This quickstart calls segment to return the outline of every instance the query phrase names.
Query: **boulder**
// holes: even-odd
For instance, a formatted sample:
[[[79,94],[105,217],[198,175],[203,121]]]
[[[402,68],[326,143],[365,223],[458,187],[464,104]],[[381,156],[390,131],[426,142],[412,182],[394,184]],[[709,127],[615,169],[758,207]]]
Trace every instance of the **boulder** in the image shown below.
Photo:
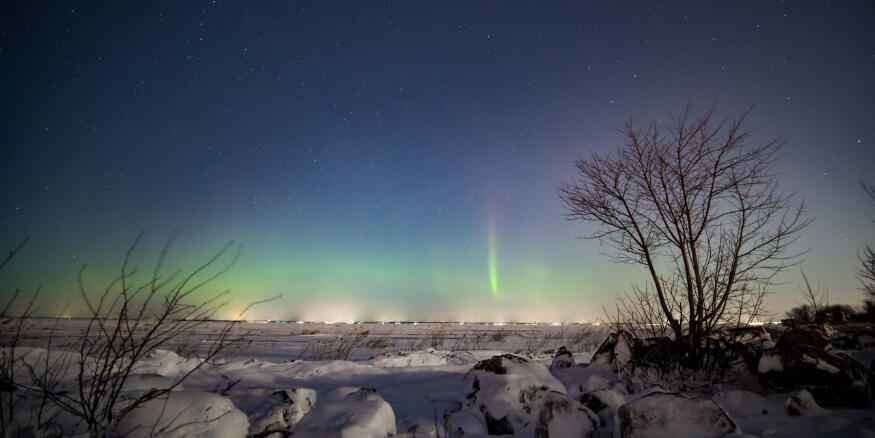
[[[159,436],[171,438],[196,437],[241,438],[247,436],[249,429],[249,422],[247,416],[235,407],[231,400],[213,393],[180,391],[173,391],[164,396],[151,400],[124,414],[118,424],[116,432],[121,436],[133,438]]]
[[[780,338],[777,343],[778,347],[801,345],[813,346],[823,349],[830,347],[831,341],[831,337],[829,331],[825,326],[821,325],[797,321],[793,321],[789,325]]]
[[[567,347],[561,346],[557,351],[551,364],[550,368],[549,368],[551,372],[561,369],[568,368],[575,365],[573,355],[565,348]]]
[[[459,411],[444,416],[443,425],[444,430],[449,434],[448,437],[460,437],[476,435],[487,435],[486,426],[482,416],[477,413],[470,411]]]
[[[417,438],[436,437],[440,431],[438,429],[434,417],[430,418],[410,416],[397,419],[396,427],[398,435],[395,437],[404,438]]]
[[[864,366],[849,356],[841,353],[833,354],[815,346],[805,345],[782,346],[764,351],[758,366],[760,384],[780,392],[787,392],[800,389],[806,389],[821,406],[867,406],[872,399],[869,384],[870,373]]]
[[[394,412],[391,407],[374,389],[362,388],[346,395],[342,400],[330,402],[319,402],[312,411],[303,418],[294,429],[294,438],[314,438],[318,437],[333,438],[384,438],[396,435],[396,424]]]
[[[620,438],[673,437],[679,438],[692,437],[716,437],[738,432],[739,428],[722,408],[712,400],[704,398],[694,398],[674,393],[662,393],[656,392],[629,402],[619,408],[618,415]]]
[[[635,351],[641,348],[642,342],[630,333],[624,330],[620,330],[610,334],[598,349],[591,359],[591,364],[610,364],[613,370],[618,372],[626,368],[633,360]]]
[[[277,432],[284,436],[290,434],[297,423],[312,409],[316,402],[316,391],[308,388],[294,388],[274,392],[259,404],[255,408],[249,416],[250,424],[250,434],[255,438],[265,437]]]
[[[626,402],[625,397],[619,390],[608,388],[588,392],[579,397],[579,402],[597,415],[600,420],[600,425],[604,426],[610,423],[618,408]]]
[[[556,378],[552,376],[544,365],[515,355],[505,354],[478,362],[464,377],[463,384],[466,389],[462,401],[462,408],[478,415],[486,426],[487,432],[492,435],[513,434],[532,427],[538,416],[538,403],[545,392],[552,391],[564,394],[566,389]]]
[[[803,389],[793,394],[785,403],[785,407],[789,416],[801,416],[822,411],[823,410],[816,402],[811,394],[807,390]]]
[[[594,438],[598,431],[598,418],[588,409],[569,396],[557,392],[549,391],[542,394],[538,403],[538,409],[539,413],[535,424],[534,433],[535,438]]]

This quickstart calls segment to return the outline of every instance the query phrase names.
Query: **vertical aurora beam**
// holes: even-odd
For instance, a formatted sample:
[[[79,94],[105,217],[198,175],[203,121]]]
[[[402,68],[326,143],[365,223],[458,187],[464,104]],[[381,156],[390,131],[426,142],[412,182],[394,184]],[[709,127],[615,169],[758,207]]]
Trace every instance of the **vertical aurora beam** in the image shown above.
[[[490,286],[493,299],[500,299],[501,297],[498,290],[498,267],[497,240],[494,222],[490,216],[487,220],[488,257],[488,265]]]

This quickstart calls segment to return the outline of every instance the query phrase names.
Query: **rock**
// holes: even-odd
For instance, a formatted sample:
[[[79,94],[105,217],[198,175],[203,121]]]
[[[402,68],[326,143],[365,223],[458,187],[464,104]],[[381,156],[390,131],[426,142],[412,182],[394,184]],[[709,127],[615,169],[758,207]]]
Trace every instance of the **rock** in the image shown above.
[[[764,351],[759,363],[758,369],[760,383],[769,388],[781,392],[804,389],[811,393],[818,404],[825,406],[867,406],[871,400],[869,384],[869,371],[854,359],[844,354],[833,354],[818,347],[805,345],[784,346]]]
[[[837,349],[845,350],[861,349],[860,343],[858,337],[851,334],[844,333],[838,332],[836,335],[832,336],[830,342],[832,346]]]
[[[117,431],[119,435],[132,438],[158,436],[171,438],[194,437],[214,437],[241,438],[247,436],[249,429],[249,421],[246,415],[235,407],[231,400],[213,393],[180,391],[175,391],[145,403],[123,415],[118,424]]]
[[[823,410],[816,402],[811,394],[807,390],[803,389],[793,394],[785,403],[787,413],[791,416],[801,416]]]
[[[561,346],[556,353],[549,369],[552,373],[553,372],[560,369],[568,368],[575,365],[573,355],[565,348],[567,347]]]
[[[444,430],[449,434],[448,437],[460,437],[476,435],[487,435],[487,430],[482,416],[477,413],[469,411],[460,411],[455,413],[444,415]]]
[[[258,405],[249,416],[250,422],[250,434],[255,438],[265,437],[275,432],[280,432],[283,436],[291,433],[296,424],[312,409],[316,402],[316,391],[308,388],[293,388],[288,390],[276,391]]]
[[[833,326],[831,332],[832,337],[831,342],[833,347],[837,349],[848,350],[860,350],[875,345],[875,325],[869,324],[862,324],[849,323]]]
[[[611,421],[618,408],[625,403],[625,397],[622,393],[615,389],[606,388],[589,392],[580,396],[579,401],[583,406],[585,406],[597,415],[600,420],[600,425],[605,426]]]
[[[635,350],[640,349],[642,345],[641,341],[627,331],[621,330],[610,334],[598,349],[591,359],[591,364],[610,364],[613,369],[618,372],[626,368],[633,359]]]
[[[398,419],[396,427],[399,438],[417,438],[436,437],[438,433],[437,426],[434,418],[414,417],[409,416]]]
[[[830,346],[831,338],[828,329],[822,325],[815,324],[798,321],[793,321],[788,327],[777,342],[778,347],[801,345],[815,346],[824,349]]]
[[[544,392],[553,391],[564,394],[566,389],[556,378],[552,376],[544,365],[515,355],[506,354],[478,362],[464,377],[463,383],[466,388],[462,401],[462,408],[480,415],[490,435],[514,434],[532,426],[538,415],[538,402]]]
[[[574,399],[558,392],[549,391],[542,394],[538,404],[539,412],[534,431],[535,438],[591,438],[596,436],[598,429],[598,418],[587,408],[582,406]]]
[[[329,438],[384,438],[396,435],[396,424],[394,412],[391,407],[374,389],[362,388],[354,392],[347,394],[342,400],[331,402],[319,402],[314,409],[301,420],[295,428],[294,438],[322,437]]]
[[[681,438],[688,437],[716,437],[738,432],[739,428],[719,405],[710,399],[702,398],[693,398],[674,393],[653,393],[624,404],[618,412],[620,438],[671,437]]]

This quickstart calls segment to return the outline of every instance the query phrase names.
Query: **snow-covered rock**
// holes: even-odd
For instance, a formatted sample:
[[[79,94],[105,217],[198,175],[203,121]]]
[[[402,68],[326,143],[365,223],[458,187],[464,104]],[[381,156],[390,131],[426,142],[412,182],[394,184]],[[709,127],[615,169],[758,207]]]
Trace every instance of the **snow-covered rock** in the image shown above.
[[[463,408],[481,415],[489,434],[511,434],[532,427],[538,416],[538,403],[544,392],[553,391],[565,395],[565,388],[556,378],[552,376],[544,365],[515,355],[506,354],[479,362],[464,376],[463,383],[465,389],[462,401]]]
[[[633,352],[640,347],[641,341],[636,338],[630,333],[624,330],[620,330],[609,335],[601,345],[593,356],[590,362],[592,364],[610,364],[615,372],[621,371],[627,367],[633,359]]]
[[[806,390],[802,389],[793,394],[786,402],[785,405],[787,413],[791,416],[801,416],[813,413],[822,412],[823,410],[816,402],[811,394]]]
[[[137,374],[152,374],[164,377],[174,377],[180,374],[188,372],[199,364],[198,358],[183,358],[173,351],[157,349],[150,352],[136,365]]]
[[[636,399],[620,407],[618,414],[620,437],[625,438],[641,438],[670,437],[677,438],[694,437],[701,438],[722,436],[739,431],[738,427],[723,409],[712,400],[704,398],[693,398],[674,393],[655,393]]]
[[[487,435],[487,429],[483,417],[478,413],[466,410],[460,411],[445,415],[443,422],[443,429],[448,432],[450,437],[466,437],[480,435]]]
[[[399,418],[396,424],[397,433],[396,437],[401,438],[430,438],[437,437],[438,433],[434,418],[414,417],[408,416],[400,419]]]
[[[598,418],[587,408],[583,406],[574,399],[564,394],[548,391],[541,394],[537,403],[539,412],[534,429],[534,437],[539,438],[591,438],[597,435],[598,429]]]
[[[316,402],[316,391],[308,388],[293,388],[274,392],[259,404],[249,416],[250,422],[250,433],[254,438],[264,437],[276,432],[284,434],[290,433],[295,425],[312,409]]]
[[[797,321],[790,324],[781,336],[777,343],[778,347],[786,346],[805,345],[814,346],[823,349],[830,348],[831,338],[829,329],[823,325],[821,325]]]
[[[568,368],[575,365],[573,356],[563,345],[557,351],[551,364],[550,369],[551,372],[562,369]]]
[[[391,407],[375,390],[368,388],[362,388],[354,392],[347,394],[342,400],[333,402],[321,400],[312,411],[303,418],[295,428],[294,438],[383,438],[395,435],[396,431],[396,425],[394,412]]]
[[[783,371],[784,367],[782,359],[780,354],[775,351],[770,351],[770,352],[761,356],[758,363],[757,372],[760,373],[766,373],[774,371]]]
[[[605,426],[612,422],[613,417],[619,407],[626,402],[625,397],[620,391],[610,388],[605,388],[589,392],[580,396],[579,400],[581,404],[589,409],[599,417],[601,426]]]
[[[815,346],[803,345],[780,345],[774,349],[764,351],[759,363],[760,382],[768,388],[781,392],[786,392],[805,388],[820,405],[831,406],[843,405],[854,406],[865,406],[872,400],[869,385],[869,370],[851,357],[841,353],[833,354]]]
[[[372,365],[386,368],[424,366],[435,366],[448,364],[448,352],[441,352],[430,349],[426,351],[417,351],[393,354],[389,354],[376,357],[370,361]]]
[[[194,437],[241,438],[246,437],[249,429],[249,421],[246,415],[235,407],[231,400],[213,393],[178,391],[149,401],[127,413],[120,419],[117,430],[120,435],[132,438],[158,436],[171,438]]]

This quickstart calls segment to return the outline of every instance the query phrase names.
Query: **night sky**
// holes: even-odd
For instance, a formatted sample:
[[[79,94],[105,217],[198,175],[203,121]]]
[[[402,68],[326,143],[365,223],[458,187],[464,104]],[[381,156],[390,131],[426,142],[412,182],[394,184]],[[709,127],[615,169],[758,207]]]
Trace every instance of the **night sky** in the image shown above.
[[[807,253],[806,273],[828,286],[832,302],[859,303],[862,298],[855,275],[857,250],[875,242],[875,211],[858,182],[875,183],[875,6],[872,2],[572,2],[498,2],[114,2],[6,1],[0,5],[0,240],[4,252],[29,233],[31,241],[0,277],[0,297],[6,298],[16,286],[28,292],[42,282],[41,308],[47,315],[72,300],[71,315],[82,311],[75,294],[76,269],[89,261],[85,284],[96,289],[117,273],[124,252],[139,230],[147,232],[135,261],[146,272],[168,234],[179,232],[169,265],[191,268],[232,239],[245,244],[240,262],[215,287],[233,290],[227,317],[248,301],[279,294],[284,298],[252,311],[250,318],[325,320],[390,320],[593,321],[635,280],[644,279],[642,269],[611,262],[597,242],[577,239],[594,227],[567,221],[555,188],[573,176],[572,160],[591,151],[610,151],[622,140],[614,128],[631,115],[643,121],[663,119],[691,100],[700,110],[715,104],[725,117],[754,106],[749,122],[758,140],[785,139],[781,186],[806,200],[813,222],[796,248]],[[776,315],[800,301],[797,271],[790,271],[768,301]]]

